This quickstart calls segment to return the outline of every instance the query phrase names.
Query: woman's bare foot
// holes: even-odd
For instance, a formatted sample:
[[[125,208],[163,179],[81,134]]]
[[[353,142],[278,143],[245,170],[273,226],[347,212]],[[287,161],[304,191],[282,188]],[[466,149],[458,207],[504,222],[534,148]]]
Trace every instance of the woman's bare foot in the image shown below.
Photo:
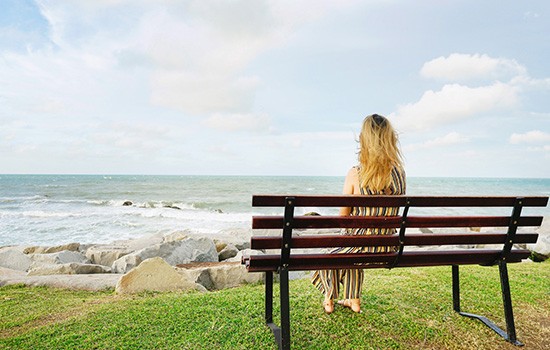
[[[325,299],[323,302],[323,306],[325,313],[330,314],[334,311],[334,303],[332,299]]]
[[[360,299],[343,299],[345,300],[340,300],[337,302],[338,304],[351,309],[353,311],[357,313],[361,313],[360,304]]]

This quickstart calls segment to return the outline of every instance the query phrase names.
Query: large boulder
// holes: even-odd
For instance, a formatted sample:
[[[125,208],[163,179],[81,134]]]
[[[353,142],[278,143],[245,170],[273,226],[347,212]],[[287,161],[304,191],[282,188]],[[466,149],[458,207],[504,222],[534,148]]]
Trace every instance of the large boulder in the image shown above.
[[[72,251],[76,252],[79,251],[80,247],[80,243],[70,243],[62,245],[48,247],[40,246],[34,246],[26,248],[24,251],[25,254],[43,254],[54,253],[64,251]]]
[[[211,266],[208,270],[213,285],[213,289],[219,290],[238,286],[242,284],[251,283],[257,283],[263,280],[263,273],[248,273],[244,265],[242,265],[238,262],[233,263],[221,264],[217,266]]]
[[[0,286],[2,285],[1,280],[1,279],[5,278],[18,277],[22,277],[26,276],[26,273],[23,271],[13,269],[2,267],[0,267]]]
[[[31,266],[26,276],[58,275],[88,274],[99,274],[110,273],[111,269],[108,267],[99,265],[78,263],[75,262],[63,264],[48,264],[38,263],[34,262]]]
[[[96,245],[89,247],[86,251],[86,257],[94,264],[102,265],[107,266],[111,266],[118,259],[132,252],[127,246],[123,245],[116,245]]]
[[[534,244],[529,244],[528,247],[532,252],[531,257],[534,261],[543,261],[550,258],[550,217],[546,217],[542,225],[536,231],[539,235],[537,242]]]
[[[193,262],[218,262],[218,254],[214,242],[210,239],[205,237],[197,238],[189,237],[182,240],[157,244],[124,256],[116,260],[112,266],[113,271],[119,273],[125,273],[137,266],[144,260],[154,257],[161,257],[169,264],[174,266],[178,264],[183,264]]]
[[[4,247],[0,249],[0,267],[21,271],[27,271],[32,263],[30,257],[25,254],[19,249],[14,248],[10,247]]]
[[[233,244],[237,249],[241,250],[245,249],[250,248],[250,237],[252,236],[253,230],[249,228],[245,229],[239,228],[229,228],[227,229],[223,229],[216,233],[216,236],[219,237],[220,241]]]
[[[185,239],[193,235],[193,233],[189,230],[185,230],[181,231],[177,231],[169,234],[163,237],[163,242],[167,243],[168,242],[180,241]]]
[[[46,264],[57,264],[80,263],[89,263],[90,261],[81,252],[65,250],[53,253],[47,253],[33,254],[30,256],[32,261],[34,262]]]
[[[227,245],[227,243],[223,241],[216,239],[212,240],[214,241],[216,248],[216,249],[218,253],[222,251]]]
[[[218,254],[219,261],[223,261],[234,257],[239,253],[239,250],[234,245],[229,243],[225,245],[225,246]]]
[[[115,288],[116,293],[123,294],[144,292],[145,291],[165,291],[194,290],[205,291],[205,289],[192,281],[187,280],[184,276],[175,271],[176,270],[160,257],[154,257],[143,261],[140,265],[121,277],[118,282]]]
[[[124,240],[118,240],[112,243],[115,245],[125,247],[130,251],[137,251],[153,245],[158,244],[163,242],[163,233],[157,233],[150,235],[142,236],[134,239]]]
[[[226,260],[226,262],[241,262],[243,255],[245,256],[256,255],[263,255],[265,254],[263,251],[250,249],[248,248],[249,249],[245,249],[238,252],[236,256],[233,257]]]
[[[219,290],[236,287],[242,284],[259,282],[263,280],[263,273],[248,273],[245,267],[238,262],[221,262],[219,263],[199,263],[183,264],[177,265],[177,271],[187,279],[202,285],[209,290]]]

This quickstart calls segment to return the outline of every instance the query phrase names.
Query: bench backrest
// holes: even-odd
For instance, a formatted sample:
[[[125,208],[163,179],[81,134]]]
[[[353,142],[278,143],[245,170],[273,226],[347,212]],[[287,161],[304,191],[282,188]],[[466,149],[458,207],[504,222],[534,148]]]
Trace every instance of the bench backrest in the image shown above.
[[[253,216],[252,229],[282,229],[282,236],[252,236],[251,249],[280,249],[280,254],[251,256],[242,260],[250,271],[272,271],[285,264],[290,270],[302,270],[346,268],[424,266],[462,264],[476,264],[491,265],[502,259],[508,262],[518,262],[528,257],[530,253],[527,249],[515,249],[514,244],[536,243],[538,235],[533,232],[517,232],[519,227],[537,227],[542,224],[543,216],[522,216],[522,209],[526,207],[546,207],[549,197],[472,197],[396,196],[353,196],[349,195],[327,196],[297,195],[293,196],[277,195],[253,195],[253,207],[284,207],[284,216]],[[296,216],[294,210],[299,207],[400,207],[400,216]],[[414,208],[455,208],[509,208],[509,215],[471,215],[467,216],[431,215],[410,215]],[[293,234],[293,230],[301,229],[314,231],[329,228],[396,228],[396,234],[355,236],[347,235],[304,235],[302,231],[299,236]],[[398,251],[387,253],[348,254],[293,253],[292,249],[343,247],[359,247],[396,246]],[[485,244],[500,244],[498,248],[487,249],[445,250],[440,249],[404,251],[406,246],[484,245]],[[487,232],[474,232],[467,230],[458,234],[455,229],[434,233],[406,232],[410,228],[465,228],[492,228]]]

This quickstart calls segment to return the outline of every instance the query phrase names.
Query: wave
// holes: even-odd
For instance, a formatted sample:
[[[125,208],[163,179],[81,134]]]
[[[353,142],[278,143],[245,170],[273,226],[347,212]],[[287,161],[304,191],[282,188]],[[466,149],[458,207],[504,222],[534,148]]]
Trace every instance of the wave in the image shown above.
[[[0,197],[0,203],[3,202],[12,202],[21,201],[40,200],[47,199],[47,196],[38,195],[35,195],[31,196],[18,196],[4,197]]]
[[[232,209],[239,209],[235,202],[207,202],[201,201],[187,202],[164,200],[158,200],[136,201],[119,199],[117,200],[89,200],[85,201],[88,205],[103,207],[105,206],[110,207],[129,207],[136,208],[155,209],[164,208],[180,210],[211,211],[211,212],[224,213],[228,207],[232,207]]]
[[[47,212],[39,210],[33,211],[24,211],[20,212],[14,211],[0,211],[0,217],[21,217],[42,218],[55,218],[78,217],[82,217],[86,215],[84,213],[64,212]]]

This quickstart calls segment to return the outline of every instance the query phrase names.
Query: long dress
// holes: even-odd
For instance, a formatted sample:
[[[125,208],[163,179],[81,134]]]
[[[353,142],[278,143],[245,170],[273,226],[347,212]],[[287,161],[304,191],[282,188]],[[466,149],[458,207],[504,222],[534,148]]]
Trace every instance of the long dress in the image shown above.
[[[335,299],[339,298],[341,284],[343,287],[344,299],[357,299],[361,297],[361,293],[364,276],[363,269],[336,269],[334,270],[323,270],[315,271],[312,277],[312,283],[324,294],[326,298]],[[388,188],[376,192],[369,189],[361,187],[360,192],[363,195],[400,195],[405,194],[406,186],[404,170],[398,168],[394,168],[391,173],[392,180]],[[350,216],[394,216],[398,215],[399,208],[395,207],[351,207]],[[376,247],[346,247],[336,248],[330,253],[379,253],[396,251],[396,247],[389,246],[387,247],[382,246]],[[396,229],[380,228],[359,228],[346,230],[345,234],[350,235],[386,235],[395,233]]]

